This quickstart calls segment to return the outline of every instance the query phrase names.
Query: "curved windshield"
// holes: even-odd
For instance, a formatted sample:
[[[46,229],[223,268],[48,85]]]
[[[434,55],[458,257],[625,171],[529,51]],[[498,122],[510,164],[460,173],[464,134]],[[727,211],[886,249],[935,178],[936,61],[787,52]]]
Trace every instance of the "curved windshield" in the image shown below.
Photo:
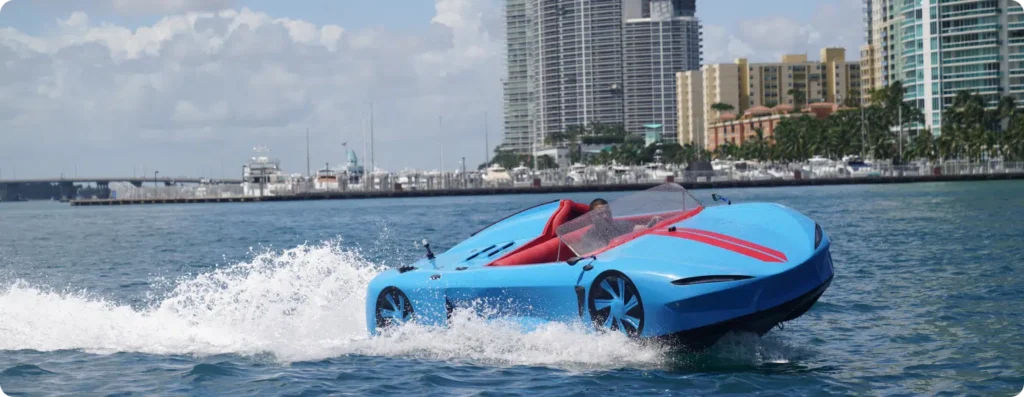
[[[582,256],[597,251],[617,241],[663,223],[673,222],[697,209],[702,208],[702,204],[677,183],[668,183],[647,190],[627,195],[597,208],[558,227],[556,231],[558,238],[578,256]]]

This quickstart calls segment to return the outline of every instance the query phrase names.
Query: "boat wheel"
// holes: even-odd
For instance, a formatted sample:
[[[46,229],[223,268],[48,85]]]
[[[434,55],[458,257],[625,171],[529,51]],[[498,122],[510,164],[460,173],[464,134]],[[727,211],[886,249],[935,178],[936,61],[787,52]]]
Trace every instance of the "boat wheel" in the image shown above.
[[[591,287],[589,297],[589,313],[594,324],[598,329],[617,330],[628,336],[635,337],[640,335],[644,326],[644,312],[642,300],[636,287],[626,276],[618,272],[607,272],[596,278]]]
[[[379,295],[376,304],[376,323],[378,328],[387,328],[401,325],[411,320],[414,316],[414,311],[411,303],[407,296],[400,290],[394,287],[386,287]]]

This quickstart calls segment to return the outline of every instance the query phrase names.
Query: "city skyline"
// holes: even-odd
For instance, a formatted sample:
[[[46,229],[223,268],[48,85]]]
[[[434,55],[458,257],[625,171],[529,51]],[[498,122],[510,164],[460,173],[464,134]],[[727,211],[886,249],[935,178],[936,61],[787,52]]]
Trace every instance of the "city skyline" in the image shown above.
[[[305,173],[305,129],[312,131],[312,164],[344,162],[341,143],[347,140],[362,160],[362,124],[373,100],[376,108],[375,155],[378,166],[388,169],[439,167],[443,148],[445,169],[455,169],[463,156],[472,169],[485,159],[484,119],[486,113],[491,148],[502,141],[503,123],[501,78],[505,75],[503,1],[402,2],[403,8],[308,1],[288,5],[267,1],[166,1],[143,5],[120,0],[95,0],[70,6],[51,0],[14,0],[0,11],[0,53],[11,60],[0,79],[0,129],[4,143],[0,148],[0,166],[7,177],[16,167],[19,177],[66,175],[129,175],[133,168],[160,169],[162,175],[235,175],[256,145],[268,145],[289,172]],[[704,26],[704,63],[744,56],[756,61],[786,53],[812,52],[825,45],[855,48],[864,43],[859,1],[799,1],[781,9],[750,0],[737,7],[698,1],[698,16]],[[227,7],[233,12],[212,12]]]

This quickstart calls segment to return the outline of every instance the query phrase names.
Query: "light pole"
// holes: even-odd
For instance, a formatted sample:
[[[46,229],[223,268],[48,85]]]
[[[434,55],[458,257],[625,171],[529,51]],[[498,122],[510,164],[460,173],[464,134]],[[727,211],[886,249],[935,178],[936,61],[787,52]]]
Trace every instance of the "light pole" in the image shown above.
[[[898,143],[899,151],[897,159],[898,165],[902,166],[903,142],[903,133],[902,110],[902,99],[898,104],[898,114],[899,132],[898,136],[899,138]],[[900,170],[900,174],[902,174],[902,170]]]
[[[861,118],[861,133],[862,137],[861,144],[861,156],[867,157],[865,152],[866,142],[866,122],[865,109],[863,99],[860,104]]]

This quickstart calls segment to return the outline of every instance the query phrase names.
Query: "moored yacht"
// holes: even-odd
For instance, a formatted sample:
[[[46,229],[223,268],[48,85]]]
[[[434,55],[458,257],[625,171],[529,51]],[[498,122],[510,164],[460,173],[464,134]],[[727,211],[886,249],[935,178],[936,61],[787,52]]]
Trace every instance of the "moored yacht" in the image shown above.
[[[293,190],[289,177],[280,169],[280,161],[266,156],[254,156],[247,164],[243,166],[243,194],[246,196],[272,196],[280,194],[290,194]]]
[[[845,170],[847,174],[853,177],[875,176],[879,176],[878,172],[874,170],[870,163],[867,162],[858,156],[849,156],[843,159],[845,163]]]
[[[490,183],[509,183],[513,180],[509,173],[505,168],[500,165],[495,163],[486,169],[486,172],[483,177],[483,181]]]
[[[318,170],[314,182],[314,188],[317,190],[338,190],[340,186],[339,183],[339,173],[329,167],[329,164],[325,164],[325,168]]]

